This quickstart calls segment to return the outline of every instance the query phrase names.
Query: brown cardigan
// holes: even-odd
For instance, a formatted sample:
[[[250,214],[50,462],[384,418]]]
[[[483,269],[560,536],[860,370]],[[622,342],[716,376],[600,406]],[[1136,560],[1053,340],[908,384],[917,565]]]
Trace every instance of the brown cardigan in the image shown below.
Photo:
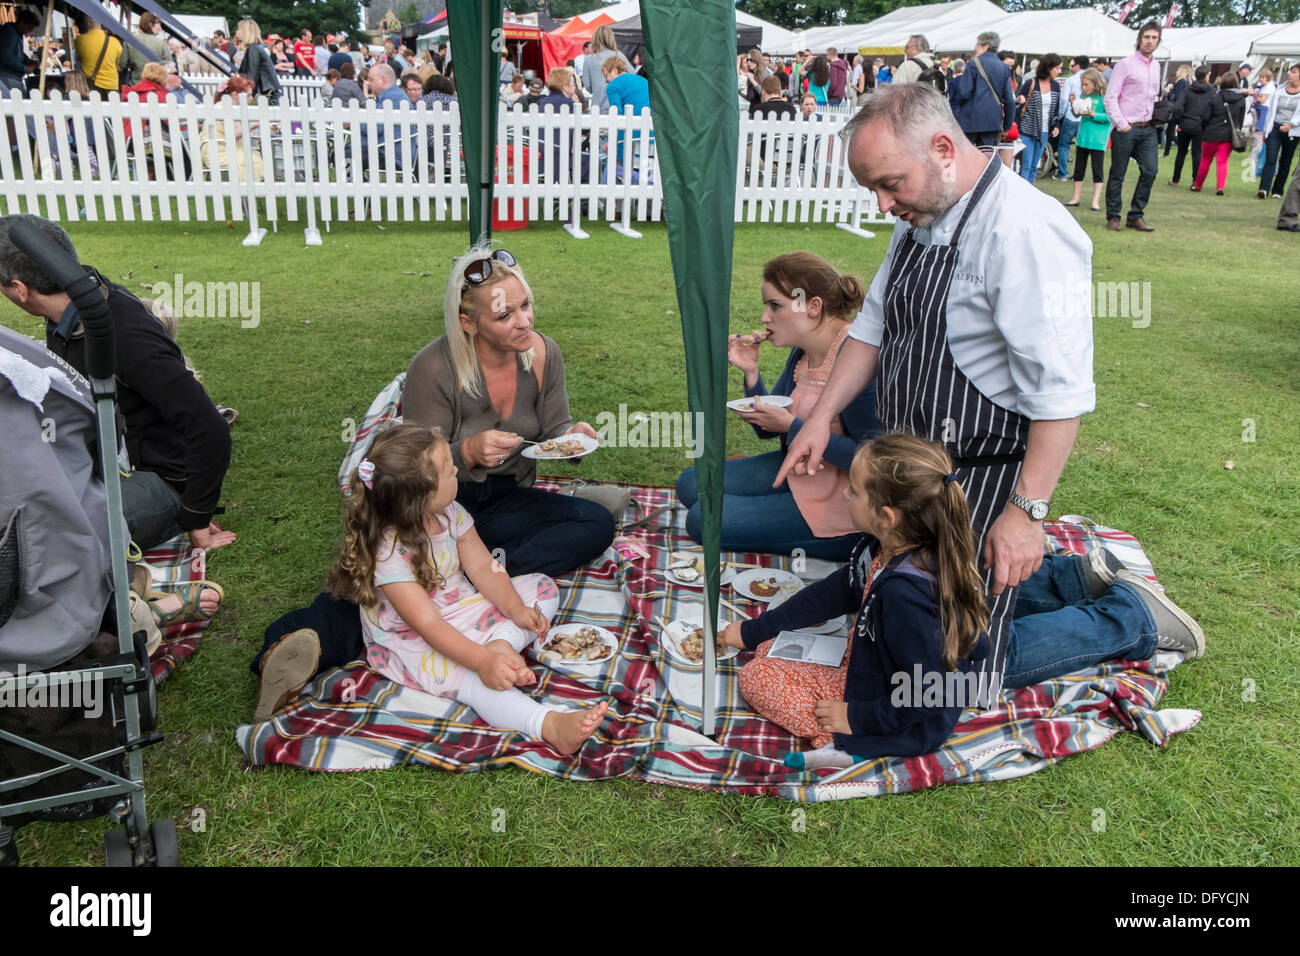
[[[484,431],[497,429],[518,434],[523,440],[540,441],[567,433],[572,425],[566,388],[563,359],[557,342],[538,332],[546,347],[543,383],[538,382],[535,370],[518,369],[515,403],[509,418],[502,418],[492,404],[485,384],[476,398],[459,389],[446,335],[434,340],[416,355],[409,367],[403,398],[403,420],[438,427],[451,443],[453,461],[462,480],[482,483],[489,474],[510,476],[521,488],[533,485],[536,475],[535,460],[521,456],[522,442],[499,467],[469,468],[462,454],[463,441]]]

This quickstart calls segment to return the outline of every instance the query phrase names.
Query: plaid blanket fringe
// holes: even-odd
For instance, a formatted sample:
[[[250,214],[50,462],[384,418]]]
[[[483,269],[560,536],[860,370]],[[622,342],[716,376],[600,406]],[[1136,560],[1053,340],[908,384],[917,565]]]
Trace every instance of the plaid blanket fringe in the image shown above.
[[[1160,746],[1200,720],[1196,710],[1157,710],[1179,656],[1162,654],[1153,662],[1113,662],[1003,695],[994,710],[966,713],[943,749],[916,758],[881,758],[841,770],[789,771],[781,759],[801,742],[751,711],[738,693],[738,671],[749,655],[718,663],[717,737],[701,735],[702,670],[678,665],[661,646],[653,619],[674,620],[691,604],[702,604],[702,591],[665,585],[662,573],[671,551],[692,547],[671,489],[623,484],[633,495],[622,533],[602,559],[561,580],[561,603],[555,623],[579,622],[604,627],[620,638],[619,655],[605,666],[561,672],[538,666],[533,697],[562,707],[589,706],[608,697],[611,711],[591,741],[574,757],[561,757],[543,742],[485,725],[466,706],[392,683],[361,662],[327,673],[311,684],[296,703],[264,723],[238,727],[235,738],[253,765],[286,764],[311,770],[352,771],[416,764],[459,773],[513,766],[571,781],[622,777],[670,785],[813,802],[918,790],[937,785],[1008,779],[1031,773],[1068,756],[1090,750],[1129,730]],[[1081,552],[1102,543],[1134,570],[1154,579],[1150,563],[1134,537],[1071,515],[1068,521],[1048,522],[1048,546],[1058,552]],[[789,557],[749,554],[734,559],[790,569]],[[795,570],[810,580],[829,572],[833,565],[811,559]],[[564,494],[574,482],[544,479],[539,486]],[[669,509],[643,529],[628,526],[661,508]]]

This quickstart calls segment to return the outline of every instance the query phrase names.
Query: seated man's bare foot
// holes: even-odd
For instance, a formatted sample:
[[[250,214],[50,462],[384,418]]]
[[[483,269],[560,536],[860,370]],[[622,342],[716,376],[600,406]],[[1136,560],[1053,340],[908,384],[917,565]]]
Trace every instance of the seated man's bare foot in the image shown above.
[[[563,755],[571,755],[577,752],[585,741],[593,734],[601,722],[609,706],[608,701],[601,701],[596,707],[590,710],[565,712],[551,711],[545,716],[542,732],[543,739]]]

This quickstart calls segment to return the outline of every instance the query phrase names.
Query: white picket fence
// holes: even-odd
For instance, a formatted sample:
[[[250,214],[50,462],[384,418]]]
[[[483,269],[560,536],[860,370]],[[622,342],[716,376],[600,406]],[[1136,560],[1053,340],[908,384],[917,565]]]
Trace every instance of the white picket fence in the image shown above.
[[[303,222],[309,244],[320,243],[320,227],[343,219],[392,222],[461,220],[466,217],[469,188],[462,160],[458,108],[385,109],[260,102],[143,102],[55,95],[46,100],[14,98],[0,100],[5,121],[0,132],[0,207],[8,214],[26,211],[52,219],[248,222],[247,245],[260,242],[267,226]],[[534,107],[501,112],[498,121],[498,167],[494,212],[500,220],[562,222],[573,236],[585,239],[583,221],[605,221],[624,236],[640,237],[631,224],[662,219],[662,192],[650,114],[540,113]],[[863,236],[873,235],[862,226],[891,220],[879,213],[873,193],[858,186],[846,167],[841,120],[754,120],[742,115],[734,221],[833,223]],[[399,141],[400,150],[382,148]]]
[[[313,104],[320,100],[326,84],[325,78],[315,79],[292,77],[279,77],[281,88],[281,100],[289,105],[296,106]],[[215,95],[224,76],[214,74],[185,74],[183,78],[204,95]]]

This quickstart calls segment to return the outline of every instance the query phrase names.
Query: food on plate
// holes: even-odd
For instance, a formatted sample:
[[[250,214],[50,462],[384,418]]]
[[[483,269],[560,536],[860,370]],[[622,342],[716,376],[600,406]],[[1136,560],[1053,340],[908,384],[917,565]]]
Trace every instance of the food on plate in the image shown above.
[[[758,597],[771,597],[778,593],[780,589],[780,585],[775,577],[770,577],[765,580],[754,580],[749,585],[749,590]]]
[[[577,439],[569,439],[562,441],[552,439],[540,443],[537,447],[539,454],[549,458],[561,458],[578,456],[583,454],[585,450],[584,443]]]
[[[701,663],[704,656],[704,628],[696,627],[679,642],[679,649],[684,656],[693,663]],[[727,650],[727,646],[718,635],[715,639],[715,646],[716,656],[721,657]]]
[[[578,662],[602,660],[611,654],[611,650],[597,630],[591,627],[582,627],[576,631],[565,634],[557,634],[541,646],[543,651],[557,653],[565,660]]]

